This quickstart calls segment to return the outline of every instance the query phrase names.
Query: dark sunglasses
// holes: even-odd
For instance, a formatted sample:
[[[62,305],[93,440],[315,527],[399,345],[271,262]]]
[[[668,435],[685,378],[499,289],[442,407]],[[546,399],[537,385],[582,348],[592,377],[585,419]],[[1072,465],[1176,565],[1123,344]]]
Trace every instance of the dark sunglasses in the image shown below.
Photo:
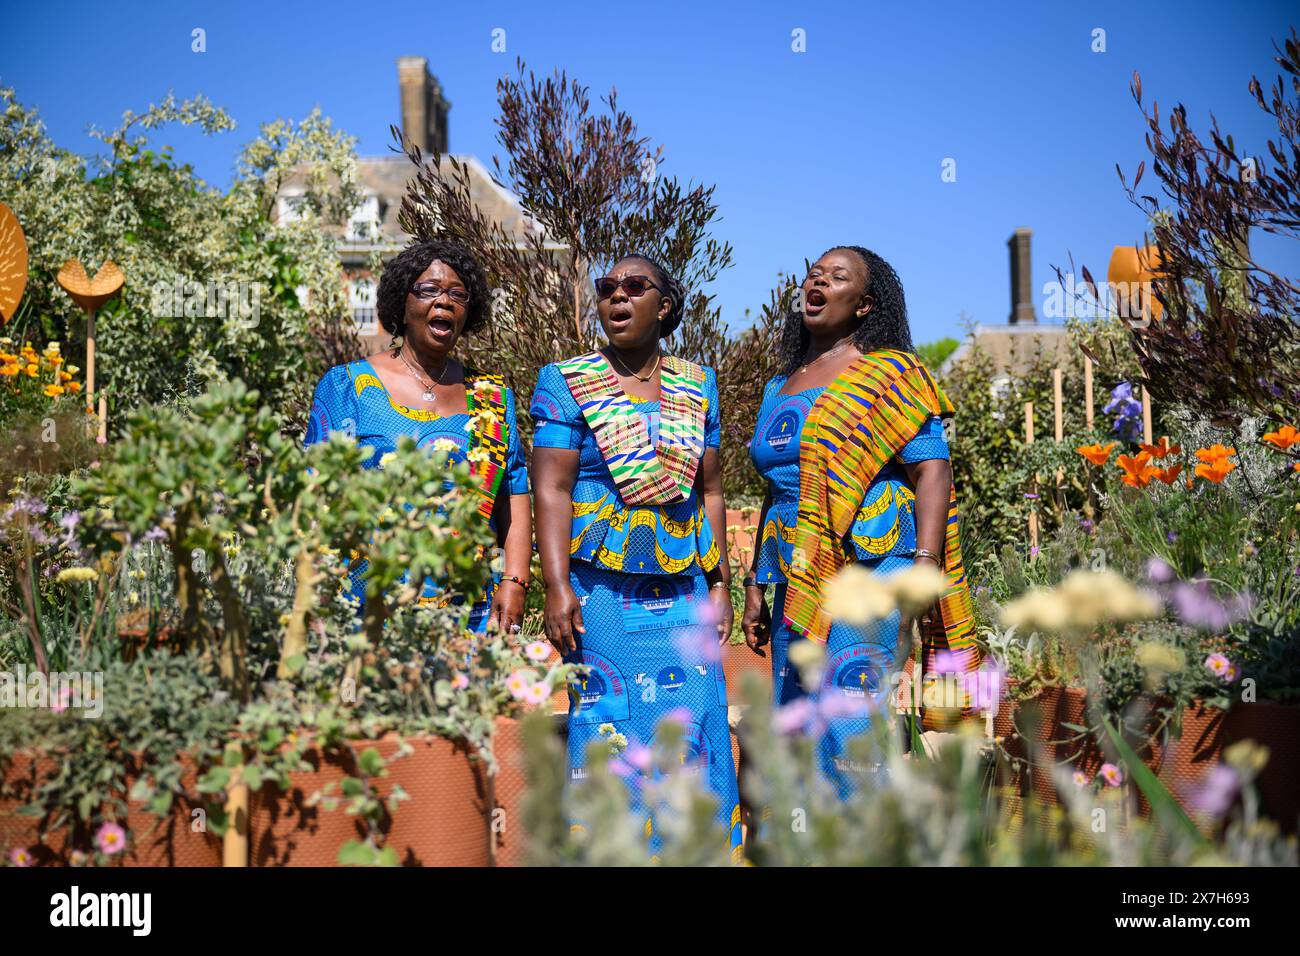
[[[461,304],[469,303],[470,297],[469,291],[459,287],[446,288],[434,282],[415,283],[410,289],[410,293],[420,300],[430,300],[438,297],[445,293],[454,301]]]
[[[650,288],[654,288],[662,292],[663,290],[644,275],[628,275],[619,280],[609,277],[603,277],[595,280],[595,288],[599,299],[605,299],[612,295],[616,289],[621,288],[631,297],[638,297],[644,294]]]

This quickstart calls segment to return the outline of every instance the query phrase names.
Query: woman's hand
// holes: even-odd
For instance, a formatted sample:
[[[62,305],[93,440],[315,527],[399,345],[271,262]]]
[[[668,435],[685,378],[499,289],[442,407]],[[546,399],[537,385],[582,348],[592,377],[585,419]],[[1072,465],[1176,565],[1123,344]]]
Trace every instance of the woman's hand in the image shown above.
[[[767,603],[765,589],[755,586],[750,586],[745,588],[745,607],[742,618],[742,629],[747,644],[755,653],[762,654],[761,649],[771,640],[771,614]]]
[[[725,644],[729,639],[734,621],[734,610],[731,600],[729,587],[711,587],[709,592],[717,613],[718,621],[717,627],[719,645]]]
[[[548,588],[546,598],[544,612],[544,626],[546,637],[563,657],[577,649],[576,636],[586,634],[580,604],[571,584],[564,583],[557,587]]]
[[[523,587],[514,581],[503,580],[496,587],[489,611],[489,620],[495,623],[500,632],[513,638],[522,627],[526,598],[526,593]]]

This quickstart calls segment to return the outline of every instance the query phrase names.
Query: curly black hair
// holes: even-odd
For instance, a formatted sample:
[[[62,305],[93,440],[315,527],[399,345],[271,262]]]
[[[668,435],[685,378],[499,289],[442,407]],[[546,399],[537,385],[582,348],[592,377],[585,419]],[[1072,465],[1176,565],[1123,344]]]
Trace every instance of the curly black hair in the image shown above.
[[[683,314],[686,295],[684,287],[654,258],[639,252],[632,252],[620,257],[617,262],[635,259],[646,262],[655,273],[655,278],[665,297],[669,298],[672,304],[669,313],[662,321],[659,338],[667,339],[680,324]]]
[[[377,295],[377,310],[379,322],[386,331],[395,336],[404,335],[406,298],[413,283],[435,261],[443,262],[457,273],[469,293],[468,312],[463,332],[471,332],[487,320],[489,309],[489,297],[485,272],[471,252],[457,241],[437,239],[418,239],[413,241],[400,253],[385,264]]]
[[[874,305],[855,330],[853,336],[854,343],[862,353],[885,349],[914,352],[902,285],[894,269],[877,254],[861,246],[839,245],[827,250],[823,255],[836,250],[846,250],[854,253],[866,264],[867,284],[863,296],[870,295],[874,300]],[[778,348],[779,365],[788,376],[803,362],[810,336],[804,325],[802,310],[792,310],[787,313]]]

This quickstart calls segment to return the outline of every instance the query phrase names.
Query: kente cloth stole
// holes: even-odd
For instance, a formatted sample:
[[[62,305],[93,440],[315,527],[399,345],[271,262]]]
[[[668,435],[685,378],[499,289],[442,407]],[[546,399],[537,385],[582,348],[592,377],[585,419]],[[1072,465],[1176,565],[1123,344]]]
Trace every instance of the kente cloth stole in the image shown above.
[[[657,447],[650,444],[648,428],[642,415],[636,411],[604,356],[596,351],[562,362],[558,366],[591,431],[623,501],[626,506],[662,505],[683,501],[690,496],[698,466],[704,452],[704,368],[682,359],[666,355],[662,360],[659,437]]]
[[[472,466],[479,480],[474,489],[481,499],[477,509],[484,518],[490,518],[506,469],[509,439],[504,400],[504,376],[497,374],[482,373],[466,368],[465,379],[468,410],[474,425],[470,435],[470,448],[482,448],[486,452],[487,460]],[[493,412],[492,421],[486,424],[475,419],[476,414],[486,408]],[[478,383],[486,383],[491,388],[475,390]]]
[[[822,608],[822,587],[846,562],[843,542],[873,478],[916,434],[929,416],[951,417],[953,406],[915,354],[885,349],[862,356],[824,390],[811,409],[801,435],[799,508],[783,619],[795,634],[825,643],[832,621]],[[979,661],[974,636],[973,611],[961,558],[955,488],[950,493],[945,545],[945,570],[949,587],[939,603],[943,625],[924,637],[930,648],[941,646],[971,666]]]

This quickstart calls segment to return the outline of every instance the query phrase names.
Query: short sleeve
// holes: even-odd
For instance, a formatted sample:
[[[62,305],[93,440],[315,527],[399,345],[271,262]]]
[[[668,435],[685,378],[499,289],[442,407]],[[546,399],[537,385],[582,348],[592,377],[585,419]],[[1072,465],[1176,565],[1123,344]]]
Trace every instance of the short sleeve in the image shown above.
[[[340,365],[328,370],[317,385],[314,395],[303,446],[308,446],[326,441],[335,431],[356,435],[356,404],[346,366]]]
[[[704,394],[706,402],[705,419],[705,448],[719,448],[721,443],[720,401],[719,396],[716,371],[706,366],[705,373]]]
[[[508,439],[506,481],[511,495],[526,494],[530,491],[526,464],[519,436],[515,396],[513,390],[506,388],[504,392],[505,417],[509,435]]]
[[[581,445],[585,423],[580,409],[571,394],[562,373],[556,365],[552,364],[541,368],[529,411],[535,424],[533,446],[577,450]]]
[[[909,463],[935,459],[949,459],[949,451],[941,419],[937,416],[930,416],[917,433],[899,452],[897,457],[900,462]]]

